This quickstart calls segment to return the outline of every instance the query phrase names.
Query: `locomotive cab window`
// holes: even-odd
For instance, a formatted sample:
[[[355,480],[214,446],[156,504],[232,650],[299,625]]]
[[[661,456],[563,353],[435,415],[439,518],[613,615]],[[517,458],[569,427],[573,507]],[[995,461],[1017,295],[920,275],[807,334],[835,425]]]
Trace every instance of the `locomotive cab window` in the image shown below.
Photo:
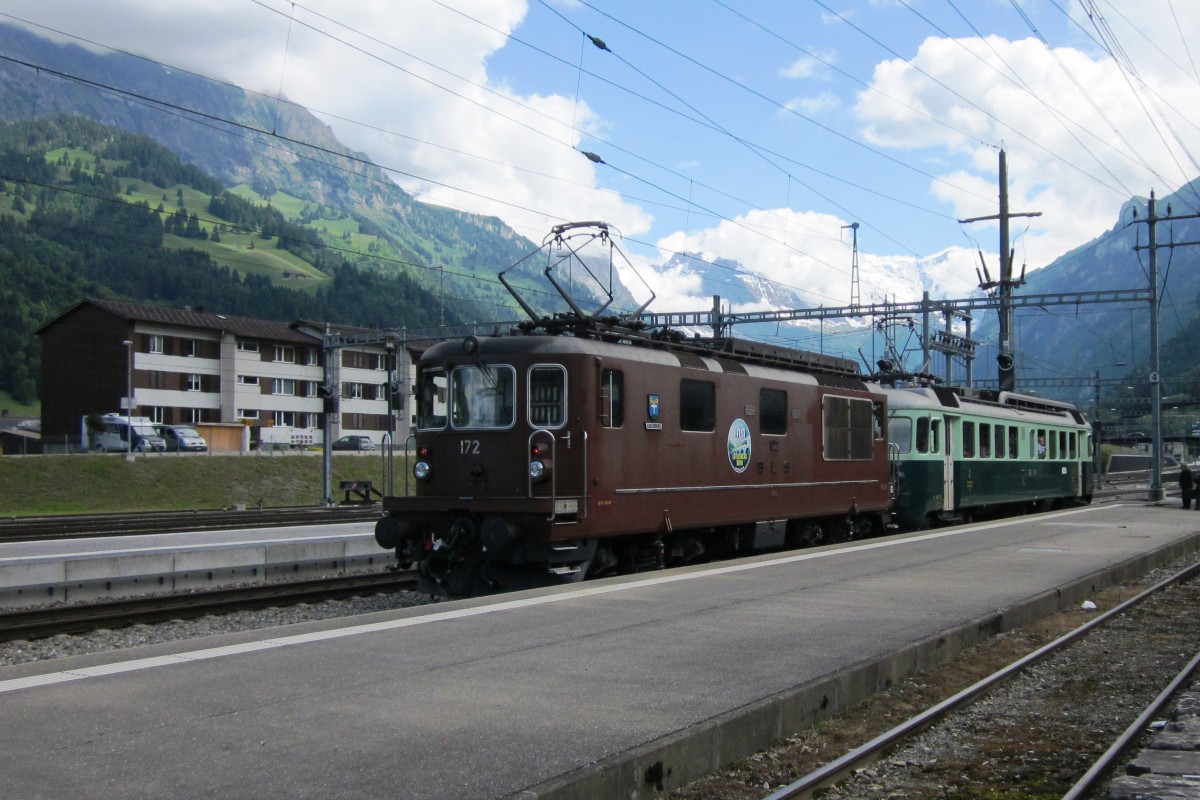
[[[536,428],[559,428],[566,422],[566,392],[567,376],[564,367],[556,365],[533,366],[528,372],[528,406],[527,413],[529,425]]]
[[[618,428],[623,426],[624,412],[623,403],[624,395],[623,372],[618,370],[603,370],[601,376],[600,405],[600,415],[602,427]]]
[[[447,377],[443,369],[426,369],[420,371],[417,381],[417,427],[421,430],[443,429],[446,425],[447,417]]]
[[[782,390],[762,388],[759,394],[760,418],[760,433],[771,435],[785,435],[788,429],[787,392]]]
[[[711,382],[686,379],[680,379],[680,428],[685,431],[712,432],[715,428],[715,384]]]
[[[484,429],[497,429],[511,427],[514,422],[515,392],[515,370],[509,365],[484,365],[457,367],[451,375],[450,398],[450,415],[452,426],[457,429],[479,428]]]
[[[870,460],[873,456],[875,418],[872,400],[831,396],[825,396],[823,400],[823,452],[825,460]]]

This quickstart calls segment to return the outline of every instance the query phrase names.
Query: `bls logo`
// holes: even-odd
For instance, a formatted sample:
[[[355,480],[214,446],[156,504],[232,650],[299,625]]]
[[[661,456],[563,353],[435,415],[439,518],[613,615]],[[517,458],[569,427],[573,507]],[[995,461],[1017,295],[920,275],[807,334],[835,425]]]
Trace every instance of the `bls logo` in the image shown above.
[[[657,394],[648,394],[647,399],[647,411],[649,419],[653,421],[658,419],[660,415],[660,396]]]

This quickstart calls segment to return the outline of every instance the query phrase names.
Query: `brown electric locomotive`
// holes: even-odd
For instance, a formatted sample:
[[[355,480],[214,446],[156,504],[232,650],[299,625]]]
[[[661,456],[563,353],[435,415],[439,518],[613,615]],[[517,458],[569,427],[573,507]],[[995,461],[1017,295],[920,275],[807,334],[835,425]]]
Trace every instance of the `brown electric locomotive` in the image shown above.
[[[703,557],[848,538],[884,530],[893,489],[886,437],[887,402],[882,390],[863,381],[853,361],[728,338],[688,339],[672,332],[644,334],[631,319],[600,316],[612,298],[588,315],[554,273],[565,256],[547,266],[545,275],[571,307],[568,313],[539,318],[516,290],[514,296],[534,320],[509,335],[446,341],[429,348],[419,360],[415,393],[415,496],[385,498],[375,536],[382,547],[395,549],[400,563],[416,563],[424,589],[442,595],[461,596],[688,563]],[[596,222],[556,227],[553,243],[559,246],[577,227],[599,228],[589,236],[610,245],[607,227]],[[594,276],[586,261],[575,268]]]

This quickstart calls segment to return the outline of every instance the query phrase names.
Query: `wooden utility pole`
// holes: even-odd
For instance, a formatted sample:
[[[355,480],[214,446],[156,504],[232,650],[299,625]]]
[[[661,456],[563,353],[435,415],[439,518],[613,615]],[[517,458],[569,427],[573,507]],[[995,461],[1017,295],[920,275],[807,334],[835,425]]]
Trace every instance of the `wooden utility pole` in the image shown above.
[[[1002,149],[999,153],[999,214],[960,220],[962,224],[988,220],[998,220],[1000,228],[999,252],[1000,256],[999,280],[993,281],[980,252],[983,273],[979,274],[980,286],[998,299],[999,337],[998,374],[1000,391],[1015,391],[1015,365],[1013,295],[1013,289],[1025,283],[1024,268],[1019,279],[1013,279],[1013,253],[1010,243],[1009,219],[1016,216],[1031,217],[1041,216],[1041,212],[1009,213],[1006,152]]]

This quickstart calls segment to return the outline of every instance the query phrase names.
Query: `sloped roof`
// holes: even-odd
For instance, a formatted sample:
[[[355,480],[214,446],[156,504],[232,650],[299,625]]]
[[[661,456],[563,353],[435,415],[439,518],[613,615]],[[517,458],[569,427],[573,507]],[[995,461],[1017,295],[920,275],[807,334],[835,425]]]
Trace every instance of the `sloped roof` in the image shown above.
[[[233,333],[237,336],[248,338],[311,344],[318,341],[287,323],[247,317],[229,316],[192,308],[176,308],[97,298],[86,298],[39,329],[40,333],[85,305],[91,305],[132,322],[148,322],[174,326]]]

